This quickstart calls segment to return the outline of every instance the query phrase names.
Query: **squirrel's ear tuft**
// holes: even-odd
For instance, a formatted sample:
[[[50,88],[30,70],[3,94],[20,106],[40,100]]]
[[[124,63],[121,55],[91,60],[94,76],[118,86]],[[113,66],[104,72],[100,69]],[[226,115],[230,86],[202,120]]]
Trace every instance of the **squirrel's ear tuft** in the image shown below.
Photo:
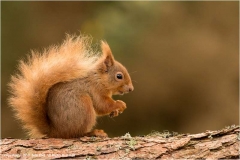
[[[112,66],[114,63],[114,58],[110,48],[108,44],[106,43],[108,42],[101,41],[101,47],[104,59],[104,64],[108,67]]]

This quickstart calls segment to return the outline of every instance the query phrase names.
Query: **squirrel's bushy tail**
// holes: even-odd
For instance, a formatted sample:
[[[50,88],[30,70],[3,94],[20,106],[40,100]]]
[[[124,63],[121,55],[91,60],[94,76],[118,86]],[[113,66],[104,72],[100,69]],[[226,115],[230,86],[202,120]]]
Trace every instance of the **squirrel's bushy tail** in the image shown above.
[[[41,53],[33,51],[26,61],[21,60],[18,67],[19,73],[11,77],[11,81],[9,84],[11,95],[9,99],[9,103],[10,105],[16,113],[16,117],[22,121],[24,127],[29,133],[31,137],[43,137],[47,133],[49,129],[49,125],[47,119],[46,108],[45,104],[48,91],[53,85],[59,82],[70,81],[74,79],[84,77],[88,72],[93,67],[98,56],[91,48],[91,44],[92,38],[85,36],[73,36],[67,35],[66,40],[59,46],[53,46],[48,49],[46,49]]]

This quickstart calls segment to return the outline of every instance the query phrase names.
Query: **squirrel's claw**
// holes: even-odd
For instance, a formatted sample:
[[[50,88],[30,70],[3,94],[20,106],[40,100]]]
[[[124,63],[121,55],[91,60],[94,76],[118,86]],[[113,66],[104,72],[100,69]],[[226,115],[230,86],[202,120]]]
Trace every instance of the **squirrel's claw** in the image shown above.
[[[111,118],[115,117],[119,115],[119,111],[117,110],[113,111],[112,111],[109,116]]]
[[[115,110],[110,113],[109,117],[112,117],[110,118],[115,117],[122,113],[126,108],[126,103],[120,100],[117,100],[116,102],[118,105],[118,109]]]

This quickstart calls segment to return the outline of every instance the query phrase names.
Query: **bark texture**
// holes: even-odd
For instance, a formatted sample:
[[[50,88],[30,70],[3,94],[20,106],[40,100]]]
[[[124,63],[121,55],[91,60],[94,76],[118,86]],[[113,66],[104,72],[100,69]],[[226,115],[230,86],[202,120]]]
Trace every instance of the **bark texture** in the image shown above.
[[[1,159],[59,159],[63,158],[70,159],[68,158],[85,159],[194,159],[201,158],[217,159],[221,158],[228,159],[239,159],[239,126],[231,126],[217,131],[208,131],[197,134],[180,134],[165,132],[163,133],[155,132],[143,137],[132,137],[128,133],[121,137],[110,138],[88,137],[83,137],[76,139],[56,139],[52,138],[40,139],[27,139],[29,140],[13,139],[9,138],[1,140]]]

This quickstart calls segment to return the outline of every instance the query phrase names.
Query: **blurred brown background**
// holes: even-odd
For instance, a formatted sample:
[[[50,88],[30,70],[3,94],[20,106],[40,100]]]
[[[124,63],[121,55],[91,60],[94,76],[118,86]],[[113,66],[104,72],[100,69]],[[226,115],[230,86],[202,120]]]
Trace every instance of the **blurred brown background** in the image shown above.
[[[239,63],[239,2],[234,2],[1,2],[2,17],[2,82],[1,98],[2,108],[2,127],[2,137],[24,138],[25,136],[18,122],[13,117],[13,113],[6,103],[8,95],[7,86],[11,76],[16,70],[17,60],[24,58],[31,49],[41,49],[50,45],[61,43],[67,33],[84,33],[92,36],[96,40],[104,39],[109,43],[116,58],[127,67],[134,81],[135,89],[133,93],[113,98],[125,100],[128,107],[122,115],[113,119],[106,117],[99,118],[97,128],[105,129],[110,136],[119,136],[128,132],[132,135],[140,135],[147,134],[154,130],[160,131],[167,130],[182,133],[194,133],[208,130],[220,129],[228,125],[239,124],[239,100]]]

